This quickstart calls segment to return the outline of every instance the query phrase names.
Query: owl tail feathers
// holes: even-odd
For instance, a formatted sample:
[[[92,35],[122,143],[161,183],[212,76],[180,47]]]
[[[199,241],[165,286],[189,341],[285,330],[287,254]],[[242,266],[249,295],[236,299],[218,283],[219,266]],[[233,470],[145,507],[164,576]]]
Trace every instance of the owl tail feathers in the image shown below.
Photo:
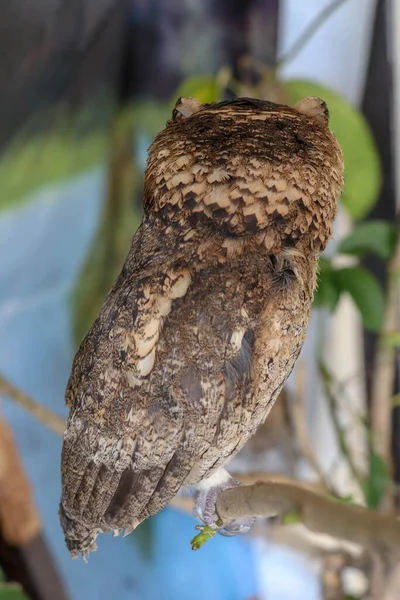
[[[90,553],[97,550],[97,546],[96,542],[97,536],[101,533],[112,533],[113,537],[119,536],[123,530],[123,537],[125,537],[133,532],[143,519],[138,519],[132,524],[124,529],[116,529],[107,525],[103,522],[104,527],[91,527],[83,520],[70,514],[61,501],[59,509],[60,522],[64,533],[66,544],[72,558],[76,558],[81,554],[86,563]]]
[[[97,549],[96,539],[98,534],[101,533],[101,529],[91,529],[88,527],[81,521],[69,516],[62,503],[61,502],[59,510],[60,521],[64,532],[66,544],[72,558],[77,558],[81,553],[86,563],[89,553]]]

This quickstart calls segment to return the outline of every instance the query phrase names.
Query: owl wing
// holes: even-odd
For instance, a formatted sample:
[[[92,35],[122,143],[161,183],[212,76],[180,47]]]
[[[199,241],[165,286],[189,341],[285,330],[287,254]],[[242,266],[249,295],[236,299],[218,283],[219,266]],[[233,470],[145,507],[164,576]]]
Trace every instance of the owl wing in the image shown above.
[[[226,440],[235,437],[240,419],[240,412],[250,388],[251,360],[254,334],[252,330],[237,332],[219,328],[224,334],[214,335],[212,342],[215,357],[213,370],[193,364],[175,365],[179,376],[169,388],[153,382],[151,374],[165,319],[174,310],[173,301],[184,296],[191,285],[192,275],[188,269],[172,270],[154,280],[145,277],[132,288],[132,282],[116,284],[95,323],[76,356],[66,396],[71,409],[64,441],[62,459],[63,492],[60,512],[68,547],[72,553],[85,552],[92,546],[98,531],[132,530],[145,518],[157,512],[167,504],[186,481],[196,481],[214,466]],[[203,337],[208,338],[209,332],[204,330]],[[132,322],[123,322],[127,318],[132,318]]]

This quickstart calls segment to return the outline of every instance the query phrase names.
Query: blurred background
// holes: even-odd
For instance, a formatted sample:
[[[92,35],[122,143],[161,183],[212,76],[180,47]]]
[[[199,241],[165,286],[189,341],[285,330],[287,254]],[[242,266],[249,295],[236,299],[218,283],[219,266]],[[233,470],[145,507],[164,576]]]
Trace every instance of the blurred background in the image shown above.
[[[182,94],[207,102],[247,95],[292,105],[304,96],[317,95],[328,101],[332,127],[344,151],[346,182],[333,240],[321,260],[320,281],[306,344],[292,376],[268,420],[229,467],[246,482],[276,474],[346,503],[357,503],[381,512],[397,510],[400,473],[400,422],[398,376],[400,256],[396,215],[400,169],[400,5],[396,0],[22,0],[3,0],[0,4],[0,564],[0,600],[104,600],[115,597],[121,600],[301,600],[399,599],[399,571],[359,547],[325,535],[312,534],[300,523],[285,524],[276,519],[259,519],[251,534],[234,538],[216,537],[195,553],[189,548],[195,525],[188,501],[177,501],[125,539],[103,536],[87,564],[69,557],[59,523],[61,419],[65,418],[64,392],[74,354],[120,270],[142,212],[142,181],[148,146],[169,117],[175,100]]]

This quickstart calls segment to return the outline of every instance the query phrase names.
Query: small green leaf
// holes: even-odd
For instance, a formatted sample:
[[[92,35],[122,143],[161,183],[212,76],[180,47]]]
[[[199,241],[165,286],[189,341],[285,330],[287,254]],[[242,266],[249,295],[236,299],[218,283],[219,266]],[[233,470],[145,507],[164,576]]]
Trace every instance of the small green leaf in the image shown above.
[[[385,260],[389,259],[393,254],[395,246],[397,234],[395,226],[387,221],[379,220],[372,220],[367,222],[356,225],[352,232],[342,240],[339,246],[338,251],[345,254],[350,254],[360,256],[369,253],[373,253]]]
[[[173,105],[180,96],[192,97],[202,103],[218,102],[221,98],[222,90],[216,76],[204,75],[199,75],[186,78],[181,84],[174,95]]]
[[[293,103],[297,102],[307,96],[319,96],[327,102],[331,116],[330,121],[330,127],[336,136],[343,151],[345,168],[345,183],[342,201],[352,218],[359,219],[363,217],[370,211],[377,201],[381,183],[381,172],[379,156],[373,137],[367,122],[361,112],[352,107],[339,95],[328,88],[313,82],[302,80],[292,80],[284,83],[284,87],[290,95]]]
[[[383,292],[380,284],[376,278],[368,271],[361,267],[353,267],[349,268],[338,269],[332,272],[332,276],[341,292],[345,292],[349,293],[355,303],[361,314],[365,328],[372,331],[380,331],[383,319],[385,307],[385,301]]]
[[[370,508],[375,509],[379,508],[381,502],[390,482],[389,474],[387,465],[380,455],[373,451],[370,454],[368,479],[364,482],[363,489],[366,505]]]
[[[318,282],[317,289],[314,296],[314,307],[326,307],[333,312],[336,307],[340,297],[340,291],[336,284],[333,275],[333,267],[331,261],[321,257],[319,265]]]
[[[214,537],[217,532],[218,531],[212,528],[207,525],[199,525],[194,528],[201,532],[195,536],[191,541],[191,548],[195,551],[201,548],[206,542]]]

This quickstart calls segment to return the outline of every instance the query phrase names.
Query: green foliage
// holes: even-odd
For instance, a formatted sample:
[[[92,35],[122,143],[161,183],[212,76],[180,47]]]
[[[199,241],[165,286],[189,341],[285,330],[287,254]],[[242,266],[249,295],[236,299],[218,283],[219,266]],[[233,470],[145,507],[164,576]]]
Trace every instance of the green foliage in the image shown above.
[[[63,180],[71,176],[85,171],[104,161],[107,155],[107,143],[108,133],[104,123],[110,116],[111,112],[109,108],[96,115],[95,109],[87,108],[77,115],[57,115],[52,124],[45,130],[38,132],[28,127],[15,137],[6,150],[0,157],[0,178],[1,182],[0,211],[15,207],[22,201],[26,200],[29,194],[41,186]]]
[[[216,76],[204,75],[199,75],[186,78],[181,84],[174,95],[173,105],[180,96],[192,97],[203,103],[208,103],[220,101],[222,98],[223,89]]]
[[[346,292],[350,295],[360,312],[365,328],[372,331],[380,331],[382,324],[385,306],[385,301],[383,292],[379,282],[370,272],[361,267],[349,267],[335,270],[334,279],[341,293]]]
[[[370,129],[362,113],[351,106],[339,95],[328,88],[314,82],[303,80],[294,80],[283,83],[284,87],[290,94],[293,104],[308,96],[318,96],[327,102],[331,114],[330,125],[332,130],[335,134],[343,151],[345,167],[345,184],[342,201],[352,218],[359,219],[365,216],[373,207],[378,199],[381,183],[381,172],[379,156]]]
[[[13,583],[9,583],[5,581],[2,571],[0,569],[0,600],[28,600],[28,598],[22,590],[21,586],[17,584]]]
[[[150,140],[162,129],[170,115],[170,109],[164,104],[152,101],[147,101],[125,106],[114,118],[114,123],[112,128],[112,104],[100,110],[95,107],[87,107],[77,114],[57,115],[52,124],[46,130],[39,133],[29,126],[15,138],[7,149],[0,157],[0,178],[1,182],[0,211],[14,207],[28,198],[29,194],[44,185],[58,182],[88,170],[106,161],[108,157],[112,131],[122,137],[133,130],[147,133]]]
[[[194,528],[200,532],[200,533],[195,536],[191,541],[191,548],[195,551],[201,548],[207,541],[211,539],[216,535],[217,531],[209,526],[207,525],[199,525]]]
[[[327,307],[330,311],[334,311],[340,298],[340,290],[335,280],[335,271],[332,262],[322,256],[319,263],[318,286],[314,298],[314,307]]]
[[[396,227],[392,224],[382,220],[373,220],[363,223],[357,224],[349,235],[342,239],[339,245],[338,251],[344,254],[349,254],[358,256],[362,256],[369,253],[375,254],[384,260],[388,260],[392,255],[394,251],[397,235]]]
[[[314,306],[319,307],[325,306],[332,311],[336,308],[339,299],[342,293],[348,293],[351,297],[359,310],[365,328],[372,331],[380,331],[382,324],[385,306],[385,298],[380,284],[376,278],[368,271],[362,267],[358,266],[345,268],[336,268],[331,261],[325,258],[321,260],[318,289],[315,295],[314,302]]]
[[[19,585],[14,584],[0,584],[0,600],[28,600],[28,598],[23,592]]]
[[[386,344],[390,347],[395,347],[400,346],[400,331],[395,331],[397,332],[385,333],[383,337]]]
[[[373,450],[371,450],[369,460],[369,467],[368,476],[363,485],[363,489],[366,505],[372,509],[378,509],[390,483],[390,477],[387,465],[380,455]]]

